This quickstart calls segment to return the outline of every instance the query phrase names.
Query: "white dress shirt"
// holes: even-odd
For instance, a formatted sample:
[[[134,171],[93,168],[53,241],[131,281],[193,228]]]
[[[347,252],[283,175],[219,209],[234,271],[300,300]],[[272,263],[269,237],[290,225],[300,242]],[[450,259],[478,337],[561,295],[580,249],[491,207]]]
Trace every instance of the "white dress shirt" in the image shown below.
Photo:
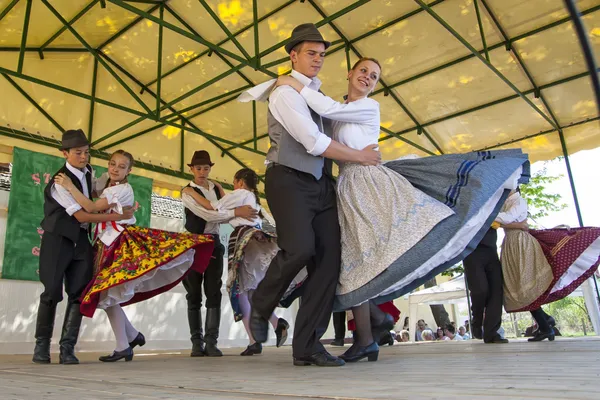
[[[183,194],[182,199],[184,206],[197,216],[201,218],[207,222],[204,233],[211,234],[219,234],[219,224],[227,222],[235,217],[235,211],[233,210],[218,211],[206,209],[197,203],[191,195]],[[207,189],[196,184],[193,181],[189,183],[191,187],[200,189],[204,195],[204,197],[212,203],[218,201],[215,191],[215,185],[210,181],[208,180],[209,188]]]
[[[214,202],[211,202],[211,206],[216,210],[221,211],[233,210],[238,207],[247,205],[259,211],[261,207],[257,204],[256,197],[254,193],[245,189],[237,189],[232,192],[227,194],[218,201]],[[261,218],[257,216],[251,221],[245,219],[240,217],[236,217],[229,221],[229,223],[233,228],[243,225],[255,226],[262,230],[262,222]]]
[[[365,98],[347,103],[340,103],[320,93],[305,86],[300,93],[310,108],[323,117],[333,121],[333,136],[335,140],[353,149],[360,150],[371,144],[378,144],[378,140],[380,131],[380,108],[378,102],[370,98]]]
[[[68,215],[71,216],[78,211],[82,209],[82,207],[74,198],[68,190],[61,186],[53,183],[51,189],[51,195],[65,210]],[[82,191],[85,196],[89,198],[89,190],[86,178],[86,174],[91,174],[92,173],[88,166],[86,166],[85,171],[83,171],[72,166],[67,161],[66,167],[79,181],[83,190]],[[85,229],[89,225],[86,223],[82,223],[81,227]]]
[[[310,111],[306,102],[296,90],[289,86],[278,86],[271,94],[269,98],[269,109],[274,118],[280,123],[293,138],[304,146],[308,153],[314,156],[320,156],[329,146],[332,139],[323,133],[323,127],[322,120],[318,126],[313,120]],[[309,90],[317,92],[321,85],[321,81],[316,77],[312,79],[294,70],[290,75],[306,86],[305,87]]]
[[[504,225],[515,222],[520,222],[527,219],[527,202],[517,191],[508,197],[503,206],[500,213],[498,215],[495,220],[497,222]]]

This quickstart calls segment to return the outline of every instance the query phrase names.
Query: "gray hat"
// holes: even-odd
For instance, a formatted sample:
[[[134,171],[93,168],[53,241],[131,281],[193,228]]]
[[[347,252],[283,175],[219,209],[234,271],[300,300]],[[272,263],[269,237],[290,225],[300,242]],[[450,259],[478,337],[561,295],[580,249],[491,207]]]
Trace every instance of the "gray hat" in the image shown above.
[[[290,38],[288,42],[285,46],[285,51],[289,54],[293,48],[298,44],[305,41],[316,42],[320,42],[324,44],[326,50],[331,44],[331,42],[324,40],[314,23],[306,23],[298,26],[293,30]]]
[[[89,146],[90,144],[87,138],[84,133],[80,128],[76,130],[68,130],[63,133],[61,146],[59,150],[67,150],[73,148],[85,146]]]

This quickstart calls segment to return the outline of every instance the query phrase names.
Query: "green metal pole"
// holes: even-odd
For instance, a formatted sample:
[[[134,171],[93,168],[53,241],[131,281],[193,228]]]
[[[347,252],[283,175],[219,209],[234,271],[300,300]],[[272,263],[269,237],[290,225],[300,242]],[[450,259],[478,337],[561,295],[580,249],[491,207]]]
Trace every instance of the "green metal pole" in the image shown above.
[[[19,1],[20,0],[12,0],[11,3],[6,6],[0,13],[0,21],[10,12]]]
[[[251,60],[251,56],[248,53],[218,16],[212,9],[208,3],[204,0],[198,0],[202,5],[208,13],[227,36],[229,38],[248,61]]]
[[[491,62],[490,59],[489,53],[487,47],[484,30],[482,20],[478,3],[478,0],[474,0],[474,5],[478,22],[478,24],[483,45],[486,58],[488,62]]]
[[[458,40],[478,58],[499,78],[504,82],[528,104],[532,108],[554,128],[558,128],[552,119],[550,118],[542,111],[526,96],[507,78],[492,64],[483,57],[481,55],[477,50],[432,9],[421,0],[413,0],[418,4],[439,23]]]
[[[28,35],[28,31],[31,13],[32,4],[32,0],[27,0],[26,10],[24,20],[21,44],[19,57],[17,71],[18,73],[22,73],[25,53],[26,44]]]
[[[185,162],[184,164],[185,148],[185,121],[181,121],[182,128],[180,131],[180,171],[184,173],[184,168]]]
[[[200,37],[202,36],[181,17],[174,11],[169,7],[165,4],[165,9],[175,18],[183,25],[192,33]],[[228,58],[224,56],[217,52],[216,54],[221,60],[227,64],[229,68],[233,68],[234,66],[229,60]],[[236,73],[249,84],[253,86],[256,85],[244,74],[238,70]],[[154,83],[155,81],[151,82]]]
[[[65,133],[65,129],[45,110],[39,105],[35,99],[34,99],[13,80],[6,74],[1,75],[22,95],[27,99],[30,104],[31,104],[55,126],[61,133]]]
[[[189,64],[194,62],[198,59],[208,54],[211,50],[206,50],[190,58],[189,60],[182,63],[168,71],[162,76],[163,79],[168,76]],[[290,5],[296,2],[296,0],[287,0],[286,2],[259,18],[258,21],[259,23],[269,18],[280,11],[284,9]],[[254,26],[254,23],[248,25],[233,33],[234,36],[237,36],[241,34]],[[266,68],[262,68],[261,71],[272,77],[276,77],[277,75],[271,72],[266,70]],[[226,38],[217,43],[217,46],[221,46],[229,41],[229,38]],[[173,11],[173,16],[177,18],[183,23],[178,14]],[[156,81],[151,81],[146,84],[146,86],[152,85]],[[166,5],[167,9],[170,8]]]
[[[158,24],[162,24],[166,28],[181,35],[199,43],[207,47],[216,52],[219,52],[231,58],[248,66],[250,66],[248,60],[245,59],[234,53],[196,36],[177,26],[162,20],[148,13],[133,6],[122,0],[107,0],[122,8]],[[41,0],[46,1],[48,0]]]
[[[253,130],[254,148],[255,150],[259,150],[257,148],[257,123],[256,106],[256,102],[252,100],[253,123]]]
[[[77,39],[89,52],[119,83],[149,115],[153,114],[149,107],[144,103],[122,79],[119,75],[114,72],[110,67],[85,40],[62,16],[47,0],[41,0],[46,6],[55,16]]]
[[[72,25],[89,11],[100,1],[98,0],[93,0],[76,15],[70,20],[68,22],[69,25]],[[54,34],[40,46],[39,50],[43,52],[46,47],[48,46],[65,31],[68,29],[64,26],[63,26]]]
[[[258,0],[253,0],[253,12],[254,34],[254,39],[255,69],[260,68],[261,60],[259,56],[260,52],[259,41],[259,34],[258,25],[259,27],[258,18]]]
[[[88,140],[91,144],[93,135],[92,133],[93,131],[93,126],[95,110],[95,104],[96,90],[97,80],[98,62],[95,58],[94,62],[92,82],[91,98],[90,105],[89,119],[88,130]]]
[[[162,24],[159,25],[158,46],[157,74],[156,99],[156,120],[160,119],[161,105],[161,85],[162,63],[163,41],[163,28]],[[164,7],[161,3],[159,10],[159,17],[162,22],[164,19]]]

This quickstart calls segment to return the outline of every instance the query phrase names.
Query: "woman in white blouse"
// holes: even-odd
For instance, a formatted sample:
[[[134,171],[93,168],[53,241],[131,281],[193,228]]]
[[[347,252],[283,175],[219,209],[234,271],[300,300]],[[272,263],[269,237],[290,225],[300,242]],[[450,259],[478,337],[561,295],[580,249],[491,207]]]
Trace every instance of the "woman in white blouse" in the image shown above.
[[[251,310],[250,300],[253,292],[264,277],[272,259],[278,252],[278,248],[275,235],[264,231],[262,225],[262,218],[267,219],[270,224],[274,226],[274,222],[266,212],[261,208],[257,189],[258,177],[254,171],[248,168],[244,168],[236,172],[233,181],[234,190],[215,202],[211,202],[188,186],[182,193],[192,196],[199,205],[209,210],[226,211],[247,205],[259,211],[259,215],[252,221],[242,218],[235,218],[229,221],[234,229],[230,236],[228,248],[228,272],[227,287],[230,297],[235,322],[242,321],[249,337],[249,345],[240,355],[249,356],[262,353],[262,344],[255,341],[249,326]],[[277,348],[284,344],[288,335],[289,324],[285,319],[279,318],[273,313],[269,320],[275,330]],[[284,296],[286,299],[298,287],[306,276],[306,271],[302,271],[291,284]]]
[[[83,294],[80,309],[82,314],[91,318],[97,308],[105,309],[116,339],[116,347],[112,354],[100,357],[100,361],[113,362],[122,359],[130,362],[133,358],[133,347],[145,345],[145,336],[134,328],[121,307],[130,304],[147,299],[172,288],[182,280],[190,268],[203,272],[208,265],[213,247],[212,239],[203,235],[196,235],[189,233],[175,233],[135,226],[136,218],[132,218],[114,223],[101,223],[96,226],[95,235],[96,242],[95,275]],[[119,212],[123,207],[135,205],[134,192],[127,178],[132,169],[134,160],[132,154],[118,149],[110,158],[107,173],[94,182],[95,192],[101,197],[96,201],[91,201],[77,189],[66,175],[60,174],[54,179],[56,183],[66,188],[87,212]]]
[[[593,227],[573,228],[558,228],[539,230],[529,230],[527,225],[528,209],[527,201],[522,197],[518,188],[510,193],[494,224],[505,229],[505,236],[502,246],[501,258],[504,286],[504,306],[507,312],[530,311],[539,328],[529,341],[555,340],[554,319],[543,311],[541,306],[561,299],[568,295],[594,273],[600,262],[600,228]]]
[[[342,263],[335,305],[338,310],[350,307],[357,323],[356,340],[352,347],[341,356],[347,363],[367,358],[371,361],[377,360],[379,351],[377,343],[380,333],[393,329],[394,322],[389,314],[380,314],[374,304],[389,301],[411,291],[466,256],[477,241],[480,233],[487,230],[505,187],[514,188],[527,158],[518,152],[495,152],[464,154],[451,154],[425,158],[409,157],[377,166],[366,166],[342,162],[337,183],[338,210],[342,243]],[[375,88],[382,72],[380,62],[371,58],[361,58],[348,73],[348,92],[345,103],[341,103],[303,85],[293,77],[283,76],[278,78],[277,85],[290,85],[299,93],[311,109],[323,117],[333,121],[333,139],[354,149],[359,149],[378,144],[380,135],[380,104],[368,96]]]
[[[449,208],[416,189],[399,174],[382,166],[364,166],[356,164],[341,164],[337,185],[338,206],[342,243],[342,266],[337,293],[346,293],[365,285],[375,276],[382,272],[403,253],[415,244],[439,222],[453,213]],[[333,121],[334,140],[355,149],[362,149],[370,145],[377,145],[380,131],[380,115],[379,102],[367,97],[374,89],[381,75],[381,67],[377,59],[363,58],[357,62],[348,73],[348,93],[345,104],[340,103],[316,91],[306,88],[295,78],[288,76],[280,76],[276,85],[290,85],[300,93],[310,107],[320,115]],[[351,309],[356,321],[356,342],[341,358],[352,363],[366,357],[371,361],[377,361],[379,333],[393,330],[394,322],[390,315],[381,313],[374,304],[367,301]],[[405,217],[401,224],[396,224],[392,215],[401,215]],[[412,211],[415,204],[424,204],[423,210],[416,213]],[[373,333],[371,321],[376,328]],[[377,240],[383,235],[386,240]]]

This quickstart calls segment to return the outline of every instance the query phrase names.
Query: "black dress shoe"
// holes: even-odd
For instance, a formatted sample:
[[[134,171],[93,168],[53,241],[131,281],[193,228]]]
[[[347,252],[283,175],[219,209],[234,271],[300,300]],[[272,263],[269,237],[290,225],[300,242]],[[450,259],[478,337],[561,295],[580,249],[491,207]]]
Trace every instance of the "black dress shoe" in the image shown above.
[[[263,343],[267,341],[268,337],[268,320],[264,318],[253,308],[251,312],[250,321],[249,321],[251,333],[255,340],[259,343]]]
[[[351,346],[345,353],[340,356],[340,358],[347,362],[356,362],[364,358],[368,358],[368,361],[377,361],[379,352],[379,345],[374,340],[370,345],[366,346],[360,346],[356,343]]]
[[[491,344],[505,344],[510,342],[508,340],[503,338],[499,335],[497,335],[492,338],[493,339],[484,339],[484,343]]]
[[[145,345],[146,341],[144,335],[140,332],[139,332],[135,339],[131,342],[129,342],[129,345],[132,349],[136,347],[136,346],[140,346],[141,347]]]
[[[555,334],[553,329],[551,327],[550,331],[546,332],[542,332],[538,330],[534,337],[528,339],[529,342],[533,342],[544,341],[542,340],[547,339],[550,341],[554,341],[555,337]]]
[[[254,344],[250,345],[248,345],[246,349],[239,355],[243,356],[251,356],[257,354],[261,354],[262,352],[262,344],[255,342]]]
[[[115,362],[122,359],[125,359],[125,361],[132,361],[134,353],[133,352],[133,348],[129,347],[128,348],[122,351],[112,351],[114,352],[110,355],[104,356],[99,357],[99,360],[103,362]]]
[[[345,342],[343,338],[339,339],[334,339],[330,344],[330,345],[335,346],[343,347],[345,344]]]
[[[276,347],[280,347],[284,344],[287,339],[288,336],[289,324],[285,319],[279,317],[277,326],[275,330],[276,338]]]
[[[323,351],[314,354],[308,357],[295,357],[293,362],[295,366],[305,366],[314,365],[328,367],[336,367],[345,365],[345,361],[343,359],[336,357],[332,355],[327,352]]]

